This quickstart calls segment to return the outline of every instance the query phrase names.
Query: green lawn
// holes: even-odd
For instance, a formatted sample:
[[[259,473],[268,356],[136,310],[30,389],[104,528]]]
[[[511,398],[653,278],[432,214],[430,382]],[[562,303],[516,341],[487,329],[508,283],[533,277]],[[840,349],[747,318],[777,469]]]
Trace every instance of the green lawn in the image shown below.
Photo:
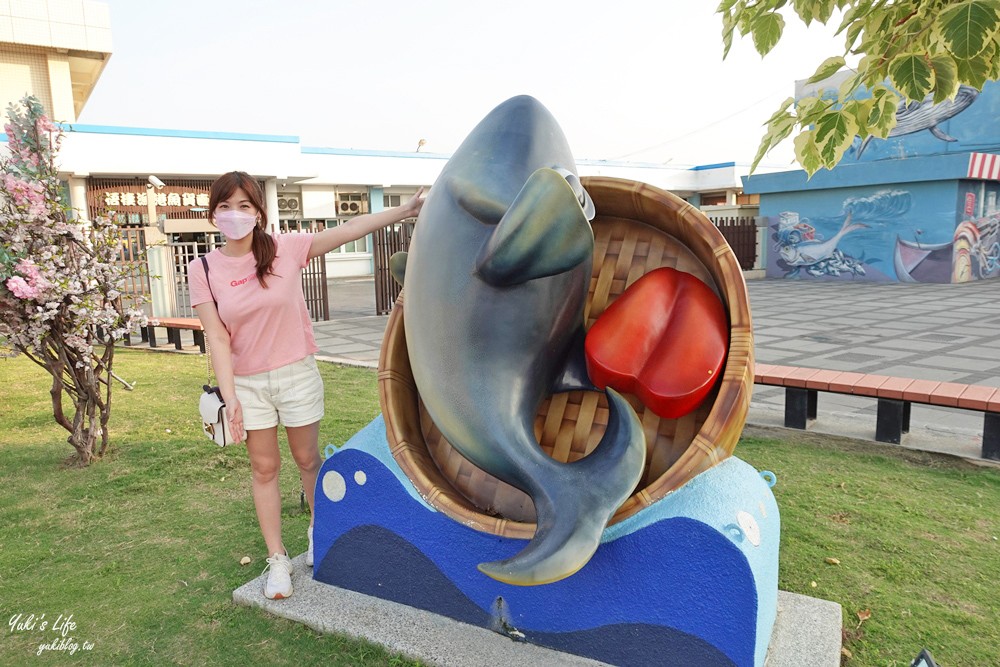
[[[39,645],[57,636],[51,629],[10,629],[11,617],[45,614],[47,624],[72,614],[71,636],[80,646],[75,655],[47,658],[91,664],[290,665],[400,665],[412,663],[364,642],[317,634],[303,626],[231,603],[231,590],[260,574],[264,550],[249,495],[249,466],[243,447],[219,449],[200,436],[194,407],[205,372],[204,356],[124,350],[117,356],[116,373],[137,385],[131,393],[116,386],[112,422],[113,453],[85,470],[62,465],[72,450],[50,416],[47,375],[25,359],[0,359],[0,616],[6,625],[0,645],[0,665],[32,665]],[[934,456],[804,434],[791,442],[754,430],[736,450],[739,457],[778,476],[774,490],[783,518],[780,588],[836,601],[844,606],[845,645],[852,654],[848,665],[906,665],[925,646],[943,666],[1000,664],[1000,593],[1000,471]],[[321,444],[343,442],[379,412],[375,372],[320,364],[327,388],[327,416],[321,427]],[[283,450],[285,541],[291,553],[304,551],[308,518],[300,508],[297,472],[287,450]],[[858,611],[872,614],[859,628]],[[242,556],[253,557],[251,566],[238,565]]]

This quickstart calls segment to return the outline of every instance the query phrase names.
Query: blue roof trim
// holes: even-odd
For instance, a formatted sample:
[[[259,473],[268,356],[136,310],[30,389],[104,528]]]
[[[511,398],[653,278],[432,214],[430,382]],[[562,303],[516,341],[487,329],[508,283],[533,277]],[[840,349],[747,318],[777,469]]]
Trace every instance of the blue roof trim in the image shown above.
[[[735,167],[737,163],[733,162],[727,162],[723,163],[719,163],[704,165],[696,166],[691,168],[690,170],[695,171],[716,169],[723,168]]]
[[[939,154],[939,155],[846,164],[841,163],[832,170],[821,170],[808,179],[804,170],[799,170],[748,176],[743,176],[744,190],[747,194],[762,194],[830,189],[848,187],[963,179],[967,178],[970,153]]]
[[[451,155],[432,153],[404,152],[384,150],[364,149],[352,149],[321,147],[311,147],[303,146],[300,151],[304,154],[318,154],[352,156],[383,157],[427,159],[447,159]]]
[[[68,123],[61,125],[65,132],[70,132],[160,137],[250,141],[280,143],[299,143],[299,137],[291,135],[271,135],[225,132],[129,127]]]

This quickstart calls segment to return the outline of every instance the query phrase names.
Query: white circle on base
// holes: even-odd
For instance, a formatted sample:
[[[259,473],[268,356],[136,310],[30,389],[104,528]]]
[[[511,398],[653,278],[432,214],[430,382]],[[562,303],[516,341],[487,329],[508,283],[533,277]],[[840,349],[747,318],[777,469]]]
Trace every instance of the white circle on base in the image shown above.
[[[355,471],[354,478],[355,482],[360,486],[363,486],[367,480],[367,476],[365,472],[361,470]]]
[[[327,498],[333,502],[339,502],[346,496],[346,482],[342,475],[335,471],[329,471],[324,476],[322,482],[323,491]]]
[[[737,521],[750,543],[756,547],[760,545],[761,540],[760,529],[755,519],[750,514],[745,511],[740,511],[737,515]]]

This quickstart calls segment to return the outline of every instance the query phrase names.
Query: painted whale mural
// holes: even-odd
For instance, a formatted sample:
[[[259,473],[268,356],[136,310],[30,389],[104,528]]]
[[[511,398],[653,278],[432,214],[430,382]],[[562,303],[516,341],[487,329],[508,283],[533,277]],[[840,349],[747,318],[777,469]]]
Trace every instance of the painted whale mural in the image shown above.
[[[952,142],[957,140],[939,129],[940,124],[958,115],[972,104],[978,98],[979,90],[961,84],[954,98],[935,104],[931,94],[919,102],[914,101],[907,103],[901,100],[896,111],[896,126],[888,133],[888,138],[911,134],[925,130],[930,131],[932,135],[943,141]],[[861,143],[857,150],[856,158],[860,158],[873,138],[869,135]]]
[[[405,280],[405,335],[414,379],[423,402],[434,423],[461,454],[479,468],[531,496],[538,525],[534,537],[520,553],[503,560],[478,564],[479,570],[496,580],[519,585],[536,585],[560,580],[579,570],[594,554],[608,520],[638,484],[645,463],[645,440],[640,423],[631,406],[610,387],[607,391],[611,417],[599,446],[585,458],[571,463],[557,462],[541,451],[532,426],[541,402],[552,392],[594,388],[588,379],[583,353],[585,307],[595,239],[588,220],[594,208],[575,173],[575,162],[556,120],[537,100],[523,95],[502,103],[477,125],[446,165],[426,199],[408,255],[393,260],[394,273]]]

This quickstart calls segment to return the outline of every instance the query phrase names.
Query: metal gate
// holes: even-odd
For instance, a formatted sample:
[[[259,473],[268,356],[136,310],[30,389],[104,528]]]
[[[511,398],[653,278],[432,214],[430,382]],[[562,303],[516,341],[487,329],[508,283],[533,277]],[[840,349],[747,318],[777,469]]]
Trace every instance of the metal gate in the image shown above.
[[[739,262],[741,269],[750,270],[754,268],[756,256],[757,230],[755,218],[751,217],[715,217],[709,216],[710,220],[716,225],[732,249]]]
[[[220,235],[216,233],[205,233],[205,241],[185,242],[172,241],[167,244],[171,249],[174,264],[175,296],[177,311],[174,316],[183,317],[196,317],[196,314],[191,306],[187,272],[189,263],[206,254],[222,244]]]
[[[376,314],[381,315],[388,314],[396,300],[402,288],[396,282],[389,270],[389,259],[394,253],[407,250],[413,234],[414,224],[410,222],[403,222],[380,229],[373,233],[374,276],[376,297]]]
[[[118,263],[125,269],[124,282],[122,292],[126,306],[138,308],[147,314],[151,314],[151,308],[149,302],[151,295],[148,266],[146,262],[146,247],[144,230],[140,228],[120,228],[121,248]]]
[[[187,271],[189,263],[224,244],[218,233],[205,233],[205,241],[189,242],[169,242],[174,261],[175,291],[177,308],[176,317],[197,317],[191,305]],[[307,308],[312,321],[330,320],[326,266],[324,255],[311,259],[302,273],[302,286]]]

